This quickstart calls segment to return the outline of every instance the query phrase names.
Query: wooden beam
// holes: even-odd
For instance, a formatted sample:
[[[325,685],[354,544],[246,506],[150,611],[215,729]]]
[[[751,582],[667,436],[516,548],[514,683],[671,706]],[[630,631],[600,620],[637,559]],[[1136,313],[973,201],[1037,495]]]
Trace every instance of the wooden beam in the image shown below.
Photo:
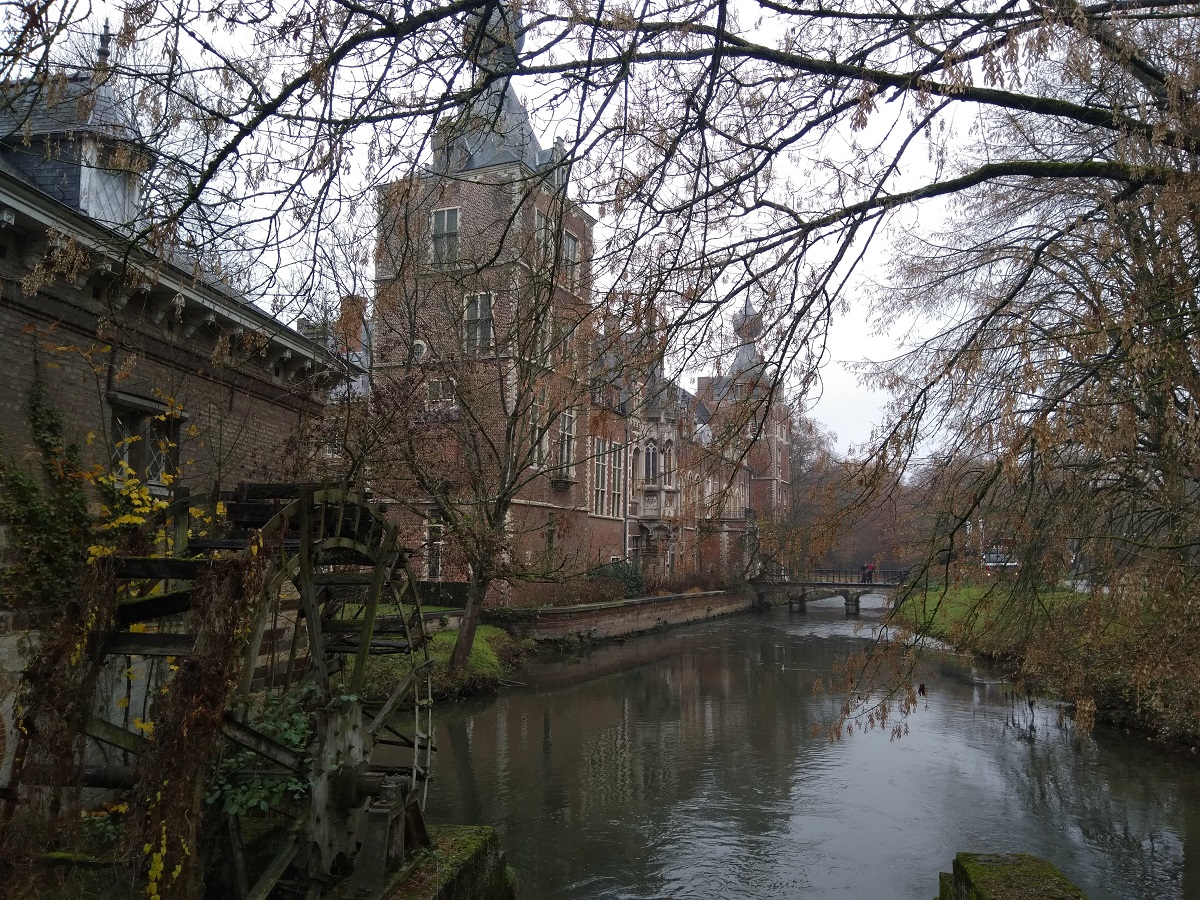
[[[150,621],[160,618],[185,612],[191,610],[192,594],[191,588],[162,594],[147,596],[124,601],[119,604],[116,613],[116,622],[121,625]]]
[[[115,557],[114,562],[114,575],[119,578],[195,580],[199,574],[212,565],[213,561],[208,559],[181,559],[162,557]]]
[[[148,656],[153,657],[184,656],[191,655],[196,638],[192,635],[173,633],[137,633],[123,632],[110,635],[103,646],[102,653],[108,655]]]

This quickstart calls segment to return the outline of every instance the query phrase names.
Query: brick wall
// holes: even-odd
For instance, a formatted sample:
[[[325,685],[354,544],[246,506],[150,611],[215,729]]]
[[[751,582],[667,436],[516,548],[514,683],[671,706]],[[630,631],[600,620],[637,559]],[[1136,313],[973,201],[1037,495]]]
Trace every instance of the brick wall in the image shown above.
[[[21,459],[31,448],[31,437],[22,405],[39,369],[53,402],[66,416],[68,440],[79,441],[87,463],[109,464],[114,450],[113,413],[132,403],[144,405],[150,414],[172,402],[179,408],[177,460],[179,482],[195,488],[208,487],[216,476],[227,486],[241,480],[283,480],[294,461],[292,450],[305,422],[320,415],[322,405],[312,383],[277,376],[264,349],[229,337],[214,326],[202,324],[189,332],[178,318],[160,312],[168,300],[151,290],[136,294],[117,309],[122,286],[85,267],[76,279],[58,275],[48,278],[30,295],[22,285],[42,252],[38,233],[18,234],[9,229],[0,239],[0,358],[5,359],[5,388],[0,394],[0,454]]]

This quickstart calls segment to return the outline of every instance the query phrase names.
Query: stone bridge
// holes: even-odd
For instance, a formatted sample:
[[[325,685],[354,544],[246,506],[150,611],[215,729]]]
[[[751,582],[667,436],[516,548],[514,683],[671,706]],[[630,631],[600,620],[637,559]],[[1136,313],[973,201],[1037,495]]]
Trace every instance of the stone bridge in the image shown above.
[[[761,603],[780,603],[785,599],[790,610],[805,611],[807,602],[822,600],[837,596],[843,597],[847,616],[859,615],[861,597],[866,594],[890,595],[900,584],[903,573],[884,571],[878,573],[879,580],[863,581],[861,572],[848,570],[821,570],[808,576],[788,577],[762,577],[751,582]]]

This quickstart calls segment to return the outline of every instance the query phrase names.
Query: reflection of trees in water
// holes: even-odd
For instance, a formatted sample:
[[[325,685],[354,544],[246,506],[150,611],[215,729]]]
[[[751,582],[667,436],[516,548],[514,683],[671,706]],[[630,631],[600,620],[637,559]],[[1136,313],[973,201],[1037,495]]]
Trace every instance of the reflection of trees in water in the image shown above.
[[[812,688],[853,645],[846,637],[802,637],[751,618],[598,649],[581,662],[540,666],[523,676],[531,689],[505,692],[497,701],[464,705],[443,715],[430,812],[435,821],[492,821],[505,827],[504,843],[522,870],[530,898],[614,895],[632,889],[644,897],[681,894],[672,878],[688,876],[716,886],[721,879],[770,871],[780,847],[795,845],[787,824],[819,783],[873,746],[857,736],[839,748],[811,738],[811,726],[829,716],[836,698],[813,697]],[[1039,701],[1032,711],[990,673],[949,658],[925,663],[921,678],[930,682],[932,717],[915,726],[965,755],[963,769],[971,772],[973,800],[1010,808],[1023,819],[1019,832],[1069,870],[1073,846],[1080,869],[1105,872],[1113,884],[1141,885],[1131,896],[1200,897],[1200,809],[1172,786],[1200,784],[1200,774],[1128,740],[1100,748],[1059,728],[1054,709]],[[945,812],[968,823],[977,812],[954,799]],[[573,883],[586,871],[588,884]]]
[[[1200,786],[1200,773],[1166,756],[1161,750],[1100,730],[1094,739],[1078,737],[1068,720],[1060,723],[1056,704],[1012,693],[1005,685],[973,684],[973,706],[988,707],[988,714],[958,724],[973,744],[989,754],[1003,780],[1007,793],[1067,844],[1075,846],[1077,855],[1088,854],[1087,865],[1104,871],[1100,880],[1139,885],[1141,897],[1200,897],[1200,860],[1195,849],[1200,843],[1200,814],[1196,810],[1196,788]],[[1191,788],[1182,796],[1177,787],[1183,781]]]
[[[766,835],[786,827],[792,786],[803,753],[827,751],[824,741],[810,744],[814,679],[829,671],[841,641],[790,638],[766,645],[755,639],[762,632],[748,629],[734,640],[699,632],[671,642],[673,654],[665,660],[650,647],[613,646],[611,655],[629,662],[641,652],[650,658],[624,671],[546,691],[510,691],[492,705],[468,707],[439,730],[439,762],[455,770],[438,772],[431,813],[437,820],[484,821],[504,814],[508,844],[515,829],[526,830],[525,841],[553,840],[562,855],[606,858],[643,884],[653,883],[654,849],[663,835],[682,825],[678,812],[717,804],[732,833]],[[564,859],[547,859],[530,878],[543,885],[562,885],[568,876]],[[592,667],[606,669],[611,663],[602,650],[580,664],[579,679]],[[548,674],[559,685],[565,664],[556,664]],[[529,676],[535,687],[544,685],[536,671]],[[780,802],[764,805],[764,796]]]

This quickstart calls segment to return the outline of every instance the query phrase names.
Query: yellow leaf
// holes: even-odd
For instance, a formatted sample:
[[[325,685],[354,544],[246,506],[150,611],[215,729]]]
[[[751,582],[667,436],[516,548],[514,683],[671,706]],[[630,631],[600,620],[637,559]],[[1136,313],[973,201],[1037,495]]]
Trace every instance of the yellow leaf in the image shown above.
[[[89,431],[86,436],[86,445],[93,445],[96,436],[94,431]]]

